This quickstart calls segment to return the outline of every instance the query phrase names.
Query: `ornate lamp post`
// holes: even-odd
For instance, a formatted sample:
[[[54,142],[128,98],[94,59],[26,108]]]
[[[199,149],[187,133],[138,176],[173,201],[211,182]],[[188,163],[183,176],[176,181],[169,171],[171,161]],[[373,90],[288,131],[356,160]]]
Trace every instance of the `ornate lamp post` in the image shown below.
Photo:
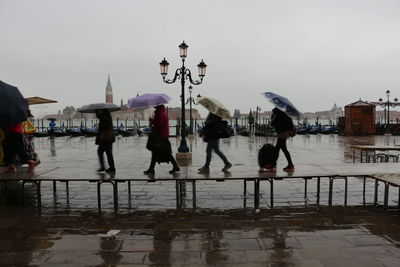
[[[386,128],[387,130],[390,123],[390,107],[394,107],[398,105],[399,105],[397,97],[396,99],[395,97],[394,102],[390,102],[390,90],[388,90],[386,91],[387,101],[385,102],[384,103],[382,98],[379,99],[379,103],[381,106],[382,107],[386,109],[387,106],[387,113],[385,114],[386,120]]]
[[[186,135],[185,126],[185,93],[184,95],[185,81],[188,80],[192,85],[197,85],[201,84],[205,75],[207,66],[202,59],[198,65],[198,69],[199,75],[200,80],[193,80],[191,75],[191,71],[185,67],[185,60],[187,53],[188,45],[183,41],[179,46],[180,52],[180,56],[182,60],[182,65],[180,68],[176,69],[174,78],[171,80],[166,78],[168,71],[169,62],[165,58],[160,62],[161,74],[164,82],[168,84],[174,83],[177,79],[181,80],[181,117],[181,140],[180,145],[177,151],[183,153],[189,152],[189,148],[188,148],[185,136]]]
[[[189,131],[192,135],[193,131],[193,125],[192,108],[192,104],[198,105],[196,104],[198,103],[196,103],[194,98],[192,96],[193,87],[191,86],[188,87],[189,93],[189,97],[186,102],[187,105],[189,102],[190,120],[190,129]]]

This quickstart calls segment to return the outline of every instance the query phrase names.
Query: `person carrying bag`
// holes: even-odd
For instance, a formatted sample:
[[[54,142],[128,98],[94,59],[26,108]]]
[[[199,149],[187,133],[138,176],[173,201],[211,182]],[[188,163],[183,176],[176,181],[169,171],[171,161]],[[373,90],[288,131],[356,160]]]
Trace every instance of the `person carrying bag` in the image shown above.
[[[172,174],[181,171],[175,159],[172,154],[171,145],[169,141],[169,122],[165,106],[163,105],[159,105],[155,107],[154,117],[150,121],[151,126],[152,124],[152,129],[147,141],[146,148],[152,152],[151,161],[149,168],[142,173],[147,174],[154,174],[155,172],[154,168],[156,162],[160,163],[164,162],[169,163],[170,161],[173,165],[173,169],[168,172]]]

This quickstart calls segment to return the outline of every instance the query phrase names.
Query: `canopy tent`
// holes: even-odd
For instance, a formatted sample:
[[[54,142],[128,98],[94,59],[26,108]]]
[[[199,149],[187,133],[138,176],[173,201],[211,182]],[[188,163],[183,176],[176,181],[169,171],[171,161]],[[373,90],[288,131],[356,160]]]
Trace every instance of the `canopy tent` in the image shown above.
[[[52,103],[56,103],[59,101],[44,98],[40,97],[39,97],[35,96],[37,97],[32,97],[26,98],[27,101],[29,105],[43,104]]]

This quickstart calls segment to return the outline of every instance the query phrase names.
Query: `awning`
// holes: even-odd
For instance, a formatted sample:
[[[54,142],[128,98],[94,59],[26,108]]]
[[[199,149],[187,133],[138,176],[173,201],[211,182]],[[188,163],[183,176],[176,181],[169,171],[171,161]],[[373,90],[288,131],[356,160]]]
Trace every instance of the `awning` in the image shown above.
[[[27,101],[29,105],[43,104],[50,103],[56,103],[59,101],[44,98],[40,97],[28,97],[30,98],[25,98]]]

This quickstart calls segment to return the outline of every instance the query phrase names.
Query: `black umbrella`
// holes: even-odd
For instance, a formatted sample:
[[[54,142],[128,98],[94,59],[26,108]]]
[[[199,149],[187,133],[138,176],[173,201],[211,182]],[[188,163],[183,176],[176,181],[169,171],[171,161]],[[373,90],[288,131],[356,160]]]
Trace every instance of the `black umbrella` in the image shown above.
[[[12,86],[1,81],[0,82],[0,127],[9,127],[21,122],[26,121],[27,119],[28,104],[27,102],[20,92],[17,87]]]

